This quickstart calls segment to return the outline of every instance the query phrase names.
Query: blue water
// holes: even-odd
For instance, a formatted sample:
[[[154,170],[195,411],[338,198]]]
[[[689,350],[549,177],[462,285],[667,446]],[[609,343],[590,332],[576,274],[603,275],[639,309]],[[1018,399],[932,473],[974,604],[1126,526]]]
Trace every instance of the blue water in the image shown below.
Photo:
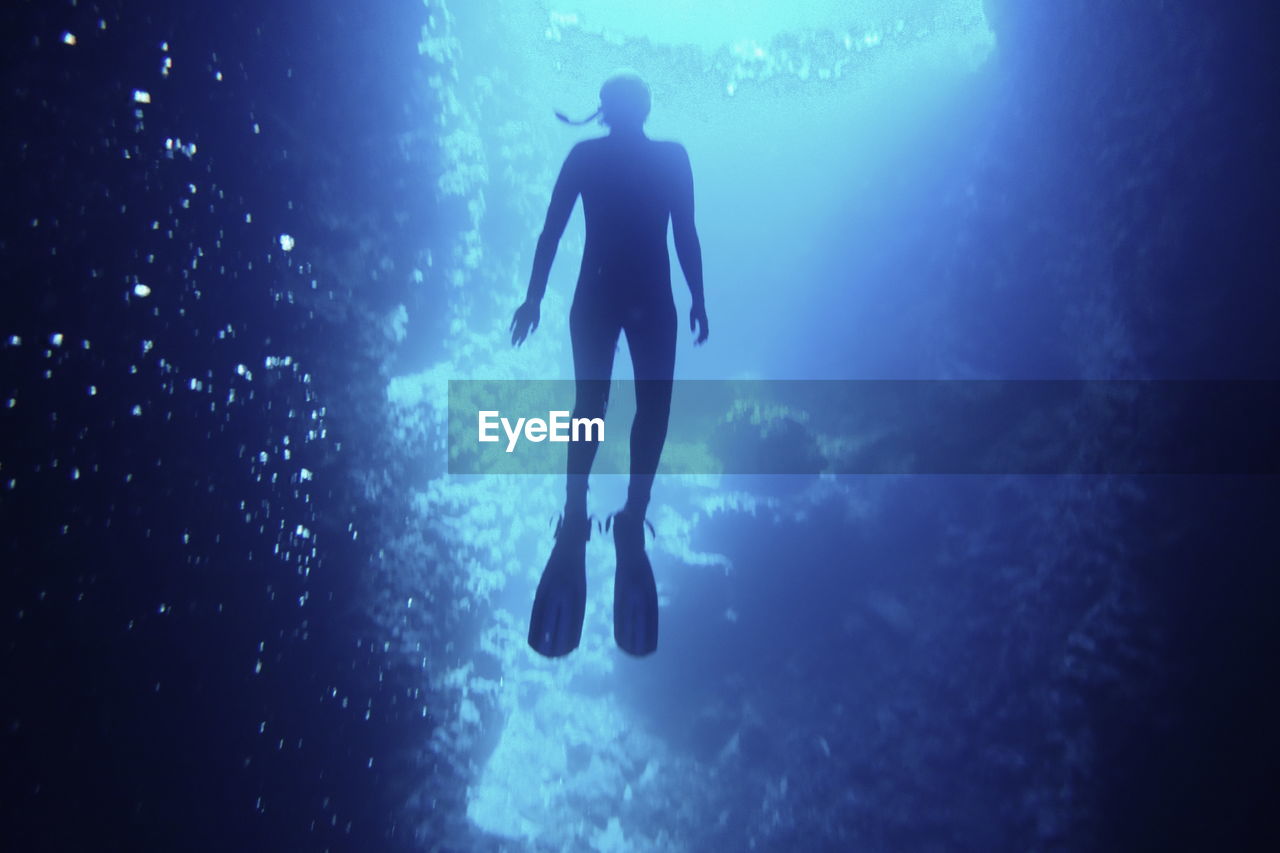
[[[580,209],[562,239],[537,333],[514,351],[505,329],[523,294],[551,186],[568,148],[601,128],[562,126],[552,110],[586,116],[606,75],[629,66],[653,87],[652,137],[680,139],[692,158],[712,339],[696,350],[683,327],[690,300],[676,268],[679,379],[1277,379],[1276,140],[1270,21],[1243,5],[1134,3],[1123,9],[950,0],[731,4],[406,1],[372,5],[20,3],[6,13],[0,497],[4,571],[3,756],[8,835],[20,850],[953,850],[1244,849],[1278,833],[1266,810],[1277,748],[1266,666],[1276,653],[1273,476],[659,476],[650,512],[662,626],[658,653],[635,661],[613,645],[609,537],[588,543],[589,598],[581,648],[564,660],[539,659],[525,643],[530,605],[563,494],[559,478],[448,475],[444,412],[448,380],[570,378],[567,313],[583,241]],[[589,496],[597,516],[622,504],[625,480],[599,476]]]

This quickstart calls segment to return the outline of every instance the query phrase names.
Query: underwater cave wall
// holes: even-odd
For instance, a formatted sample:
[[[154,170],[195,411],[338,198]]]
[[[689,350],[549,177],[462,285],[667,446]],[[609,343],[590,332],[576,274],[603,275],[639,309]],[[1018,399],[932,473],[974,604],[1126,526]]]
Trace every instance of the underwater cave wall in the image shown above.
[[[1269,340],[1280,299],[1263,274],[1280,260],[1275,241],[1261,238],[1280,222],[1273,200],[1280,183],[1276,168],[1267,166],[1276,151],[1277,127],[1270,110],[1278,88],[1267,45],[1277,26],[1263,3],[1158,2],[1025,4],[986,0],[987,16],[1000,44],[997,59],[1006,88],[1006,120],[1000,123],[1002,140],[983,166],[998,175],[1005,192],[1042,195],[1042,205],[1016,205],[1033,216],[1032,227],[1064,230],[1080,242],[1078,250],[1100,256],[1133,351],[1126,356],[1125,375],[1159,378],[1273,378],[1280,369],[1280,356]],[[1046,203],[1051,199],[1080,214],[1069,221]],[[1002,223],[993,222],[987,232],[997,242]]]
[[[1280,315],[1280,290],[1276,289],[1279,171],[1273,166],[1280,128],[1271,109],[1280,91],[1270,56],[1278,25],[1264,3],[1025,4],[987,0],[987,17],[999,40],[995,63],[1001,82],[1001,118],[978,165],[987,193],[1004,201],[973,210],[969,225],[992,252],[974,257],[965,298],[983,299],[1005,269],[1069,270],[1035,282],[1056,305],[1064,287],[1073,288],[1071,322],[1081,341],[1101,341],[1112,357],[1081,363],[1082,375],[1156,378],[1277,378],[1280,360],[1272,332]],[[1093,603],[1066,651],[1064,684],[1073,697],[1072,740],[1093,752],[1094,842],[1114,849],[1247,846],[1277,835],[1260,790],[1280,751],[1270,723],[1277,707],[1249,674],[1253,660],[1274,658],[1278,641],[1260,601],[1275,601],[1278,549],[1265,521],[1278,509],[1271,478],[1147,477],[1131,483],[1126,498],[1113,506],[1123,549],[1116,567],[1075,585]],[[1019,245],[1006,237],[1029,228],[1039,239]]]
[[[371,42],[394,43],[405,21],[326,8],[302,22],[287,10],[237,4],[20,3],[4,11],[4,226],[0,249],[3,279],[4,483],[0,488],[6,611],[3,703],[7,832],[23,849],[82,849],[92,843],[132,849],[396,849],[412,837],[400,821],[407,772],[424,768],[403,745],[430,739],[424,687],[393,677],[405,667],[369,616],[369,590],[377,575],[384,492],[369,471],[398,471],[374,437],[386,429],[382,373],[400,336],[396,306],[429,300],[411,274],[432,227],[434,139],[413,133],[433,112],[428,86],[384,86],[396,63],[370,63]]]

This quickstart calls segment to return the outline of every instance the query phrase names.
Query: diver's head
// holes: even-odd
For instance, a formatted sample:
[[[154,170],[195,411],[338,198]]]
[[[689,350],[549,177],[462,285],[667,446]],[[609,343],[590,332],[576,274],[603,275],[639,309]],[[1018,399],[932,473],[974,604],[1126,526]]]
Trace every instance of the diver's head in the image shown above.
[[[613,130],[639,130],[643,125],[650,111],[651,99],[649,87],[638,75],[628,72],[616,74],[605,81],[600,90],[600,103],[601,121]]]

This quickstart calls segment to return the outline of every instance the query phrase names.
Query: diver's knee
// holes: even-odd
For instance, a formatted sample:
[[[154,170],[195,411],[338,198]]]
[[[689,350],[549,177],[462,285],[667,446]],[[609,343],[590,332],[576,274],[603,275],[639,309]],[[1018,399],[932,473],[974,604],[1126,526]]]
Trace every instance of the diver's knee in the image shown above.
[[[603,418],[606,413],[608,402],[607,395],[597,395],[593,394],[588,396],[579,395],[575,402],[573,413],[573,418]]]

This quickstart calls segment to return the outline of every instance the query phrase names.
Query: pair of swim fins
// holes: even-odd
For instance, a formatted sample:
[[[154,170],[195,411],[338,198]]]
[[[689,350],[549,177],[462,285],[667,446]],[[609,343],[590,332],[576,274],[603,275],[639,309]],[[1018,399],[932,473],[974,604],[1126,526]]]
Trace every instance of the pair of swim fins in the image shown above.
[[[560,657],[573,651],[579,645],[585,613],[586,589],[585,546],[590,537],[590,521],[583,517],[574,521],[562,520],[556,532],[556,542],[538,586],[532,610],[528,641],[533,650],[547,657]],[[644,549],[644,521],[622,511],[610,518],[617,556],[614,603],[614,630],[616,643],[623,651],[636,656],[645,656],[656,650],[658,635],[658,601],[652,568]]]

